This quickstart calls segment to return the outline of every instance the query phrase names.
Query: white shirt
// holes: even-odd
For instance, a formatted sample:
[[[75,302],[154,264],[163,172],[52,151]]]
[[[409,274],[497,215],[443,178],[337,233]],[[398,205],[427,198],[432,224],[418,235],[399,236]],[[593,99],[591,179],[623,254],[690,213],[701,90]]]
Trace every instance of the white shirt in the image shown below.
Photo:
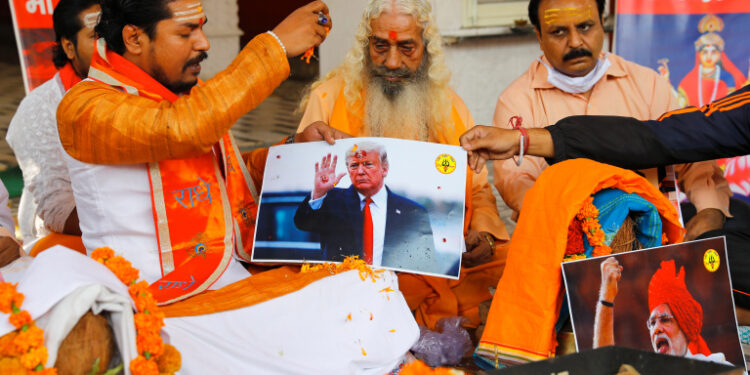
[[[68,169],[64,158],[65,152],[59,140],[56,116],[57,108],[65,93],[64,88],[58,74],[35,89],[23,99],[10,123],[6,138],[15,154],[23,173],[24,187],[18,214],[19,225],[24,242],[28,244],[48,234],[47,228],[55,232],[61,233],[68,218],[75,207]]]
[[[373,223],[373,266],[380,266],[382,262],[387,212],[387,203],[388,197],[387,190],[384,185],[376,194],[371,197],[373,202],[370,205],[370,211]],[[311,199],[308,203],[313,210],[317,210],[321,208],[326,195],[317,199]],[[360,203],[360,211],[364,211],[365,196],[358,192]]]
[[[104,246],[112,248],[117,255],[122,255],[140,271],[140,278],[152,283],[162,277],[152,207],[150,186],[146,164],[124,165],[96,165],[81,162],[65,154],[77,207],[83,242],[88,252]],[[233,258],[227,269],[218,280],[209,289],[217,289],[249,276],[249,272]]]

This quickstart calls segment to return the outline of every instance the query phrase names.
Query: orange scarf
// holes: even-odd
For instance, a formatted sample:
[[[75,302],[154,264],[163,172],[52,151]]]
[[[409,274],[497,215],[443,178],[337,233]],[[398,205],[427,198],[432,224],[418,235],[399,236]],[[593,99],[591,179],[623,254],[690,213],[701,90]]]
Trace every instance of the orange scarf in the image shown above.
[[[515,364],[545,359],[554,356],[556,345],[554,325],[558,317],[563,295],[560,264],[563,259],[567,242],[568,226],[587,198],[602,189],[617,188],[629,193],[635,193],[654,204],[662,218],[663,228],[669,243],[677,243],[682,241],[685,231],[680,225],[676,209],[659,190],[634,172],[584,159],[576,159],[553,165],[546,169],[525,196],[523,209],[511,240],[506,269],[499,283],[494,296],[484,332],[477,350],[478,354],[493,361],[497,358],[505,363]]]
[[[249,262],[253,237],[255,215],[257,210],[255,186],[231,136],[227,133],[214,147],[212,151],[194,158],[165,160],[148,164],[148,171],[151,188],[152,204],[163,277],[152,284],[150,290],[161,305],[179,301],[202,292],[216,282],[229,265],[236,244],[237,255]],[[88,78],[120,89],[130,94],[145,97],[153,100],[175,102],[178,97],[134,64],[108,49],[103,39],[98,39]]]
[[[76,72],[72,65],[73,64],[69,62],[59,70],[59,75],[65,91],[66,92],[76,84],[81,81],[81,79]]]

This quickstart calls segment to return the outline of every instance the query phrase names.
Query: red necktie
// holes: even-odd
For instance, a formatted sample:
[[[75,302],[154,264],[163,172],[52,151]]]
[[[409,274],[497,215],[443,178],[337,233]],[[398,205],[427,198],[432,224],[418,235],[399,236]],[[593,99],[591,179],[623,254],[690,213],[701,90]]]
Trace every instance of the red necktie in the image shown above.
[[[365,204],[363,210],[363,245],[364,259],[367,264],[372,265],[373,259],[373,225],[371,213],[370,209],[370,205],[373,201],[369,196],[365,200]]]

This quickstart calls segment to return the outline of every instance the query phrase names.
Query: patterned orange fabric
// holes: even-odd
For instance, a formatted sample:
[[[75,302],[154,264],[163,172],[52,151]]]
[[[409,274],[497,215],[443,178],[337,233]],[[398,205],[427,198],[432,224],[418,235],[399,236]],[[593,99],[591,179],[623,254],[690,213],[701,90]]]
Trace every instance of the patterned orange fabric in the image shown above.
[[[656,271],[649,282],[648,293],[648,300],[649,310],[652,311],[661,304],[667,304],[672,312],[679,326],[689,341],[688,347],[692,354],[703,354],[707,356],[712,354],[701,335],[703,320],[703,313],[702,306],[692,296],[688,290],[685,281],[685,269],[681,266],[678,274],[674,260],[661,261],[660,268]]]
[[[262,102],[289,75],[289,66],[284,52],[276,40],[268,34],[261,34],[248,43],[228,68],[207,81],[200,87],[194,87],[188,95],[181,97],[173,102],[157,102],[145,97],[124,94],[115,88],[88,81],[75,85],[63,99],[58,108],[58,127],[63,148],[73,157],[84,162],[98,164],[134,164],[202,155],[210,151],[212,146],[222,138],[239,118]]]
[[[486,325],[477,353],[492,359],[496,356],[506,363],[520,363],[548,358],[554,356],[556,344],[554,326],[559,314],[563,295],[560,263],[563,259],[566,247],[568,226],[581,207],[585,199],[602,189],[617,188],[629,193],[636,193],[656,206],[662,219],[664,232],[670,244],[683,241],[685,230],[680,226],[676,210],[657,188],[634,172],[584,159],[575,159],[553,165],[546,169],[525,197],[523,209],[510,244],[507,266],[495,293]]]

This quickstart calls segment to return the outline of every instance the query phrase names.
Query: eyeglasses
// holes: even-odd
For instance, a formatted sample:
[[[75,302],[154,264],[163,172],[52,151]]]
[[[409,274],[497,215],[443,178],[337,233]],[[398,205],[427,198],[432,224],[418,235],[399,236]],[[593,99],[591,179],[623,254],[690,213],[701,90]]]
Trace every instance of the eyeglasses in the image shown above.
[[[655,327],[657,322],[661,323],[662,326],[670,324],[674,322],[675,318],[675,317],[666,313],[662,313],[662,314],[651,317],[647,320],[646,324],[648,329],[651,330]]]

